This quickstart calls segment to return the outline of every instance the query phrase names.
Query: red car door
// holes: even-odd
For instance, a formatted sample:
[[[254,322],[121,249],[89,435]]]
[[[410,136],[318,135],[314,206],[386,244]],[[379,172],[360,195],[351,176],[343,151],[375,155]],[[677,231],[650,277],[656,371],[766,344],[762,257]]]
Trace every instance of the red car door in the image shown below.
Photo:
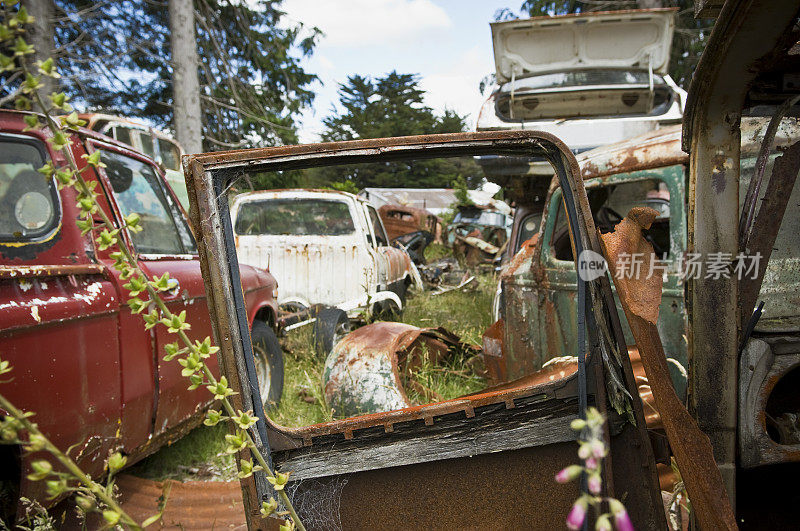
[[[119,217],[125,217],[133,213],[140,215],[142,232],[127,235],[138,255],[140,268],[151,278],[168,272],[174,283],[174,289],[162,295],[170,311],[177,314],[186,310],[186,320],[193,327],[186,332],[190,338],[200,340],[212,334],[206,296],[195,243],[184,214],[156,166],[150,160],[132,153],[98,143],[91,148],[101,150],[101,158],[106,165],[103,172]],[[204,387],[188,391],[189,381],[181,373],[182,368],[176,359],[168,362],[163,359],[165,345],[178,340],[177,335],[168,333],[165,327],[158,325],[155,329],[156,359],[158,390],[153,433],[157,435],[178,424],[203,408],[213,398]],[[217,370],[216,357],[207,360],[213,371]]]

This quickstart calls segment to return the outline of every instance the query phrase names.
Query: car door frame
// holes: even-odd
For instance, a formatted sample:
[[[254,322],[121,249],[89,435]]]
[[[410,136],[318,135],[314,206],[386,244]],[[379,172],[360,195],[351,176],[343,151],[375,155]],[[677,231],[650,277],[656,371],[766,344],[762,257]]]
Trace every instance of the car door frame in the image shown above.
[[[495,487],[517,478],[535,489],[551,486],[553,469],[576,457],[569,423],[575,413],[556,413],[554,431],[549,431],[547,448],[561,455],[546,457],[532,446],[543,442],[533,434],[542,433],[541,414],[529,409],[521,416],[533,422],[531,437],[507,433],[511,423],[485,423],[487,419],[522,406],[533,406],[545,398],[552,406],[575,393],[575,374],[550,383],[488,392],[447,402],[293,429],[281,427],[261,418],[250,431],[261,452],[296,471],[293,481],[303,481],[294,456],[307,464],[315,455],[328,474],[362,474],[367,483],[352,481],[365,487],[352,499],[359,517],[396,516],[399,512],[374,511],[375,505],[356,502],[360,495],[389,495],[386,489],[403,490],[396,482],[382,483],[376,474],[406,474],[404,484],[413,489],[415,479],[433,472],[435,477],[457,472],[471,463],[486,467],[491,461],[500,466],[480,469],[461,477],[464,482],[491,476],[494,488],[480,489],[480,506],[467,505],[474,511],[497,515],[495,507],[509,507],[502,515],[512,517],[517,497]],[[249,383],[255,374],[246,322],[235,290],[230,289],[239,279],[232,228],[224,192],[241,167],[244,171],[270,171],[277,167],[301,168],[359,162],[382,162],[406,159],[488,154],[538,156],[547,159],[574,191],[580,224],[576,221],[581,241],[600,251],[583,189],[578,165],[569,149],[553,135],[532,131],[505,131],[366,140],[193,155],[183,158],[189,187],[193,220],[200,233],[198,239],[216,335],[221,349],[221,365],[234,391],[233,407],[261,411],[262,400]],[[626,490],[636,513],[634,519],[654,529],[665,529],[652,449],[644,425],[641,403],[635,399],[631,406],[638,421],[635,426],[624,422],[610,443],[614,454],[619,449],[618,467],[610,470],[616,485]],[[433,441],[424,442],[430,450],[411,451],[412,441],[386,446],[399,432],[418,438],[437,425],[453,430],[474,422],[489,430],[479,446],[462,447],[452,454]],[[464,491],[444,489],[422,504],[412,504],[403,515],[441,515],[441,509],[458,510],[450,515],[464,518]],[[573,485],[556,496],[548,494],[546,503],[530,514],[536,518],[561,519],[577,495]],[[255,518],[261,495],[269,496],[269,488],[260,489],[258,477],[241,479],[247,518]],[[602,395],[597,404],[605,411],[603,371],[592,369],[592,391]],[[621,360],[630,396],[636,395],[636,387],[629,361]],[[608,279],[598,280],[604,301],[611,300]],[[520,459],[527,460],[530,476],[519,476]],[[491,450],[483,446],[503,442],[508,445]],[[476,431],[470,430],[463,435],[476,442]],[[363,454],[370,448],[375,449],[382,458]],[[570,400],[563,404],[569,412],[576,404]],[[590,355],[595,368],[601,356]],[[540,457],[531,462],[529,450]],[[364,436],[376,436],[371,445]],[[614,334],[618,344],[622,332]],[[321,484],[316,480],[305,485]]]
[[[647,180],[657,180],[665,184],[670,194],[670,257],[661,299],[658,324],[667,354],[674,385],[679,396],[685,399],[687,386],[688,348],[687,338],[688,318],[685,308],[685,283],[681,275],[682,262],[686,254],[686,242],[687,238],[686,213],[685,176],[689,169],[680,163],[644,170],[637,170],[584,180],[584,184],[587,190]],[[543,356],[554,350],[566,352],[574,351],[575,338],[562,331],[575,329],[574,312],[577,273],[573,261],[556,259],[551,244],[561,200],[560,188],[554,188],[548,196],[546,203],[548,210],[542,233],[537,276],[541,280],[536,282],[539,322],[537,340],[531,346],[534,352]],[[627,320],[622,319],[621,323],[629,345],[634,343]],[[623,316],[621,304],[612,285],[618,313]],[[543,358],[537,360],[537,365],[548,360]]]

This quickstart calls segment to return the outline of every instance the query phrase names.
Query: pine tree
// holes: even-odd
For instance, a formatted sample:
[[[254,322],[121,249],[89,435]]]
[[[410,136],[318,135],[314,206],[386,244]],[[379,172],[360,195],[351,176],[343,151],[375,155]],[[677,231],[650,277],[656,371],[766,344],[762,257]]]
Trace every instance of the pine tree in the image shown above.
[[[295,120],[301,110],[312,102],[314,95],[309,86],[317,77],[305,71],[300,64],[301,57],[312,53],[319,30],[286,23],[280,8],[281,0],[194,0],[199,68],[204,150],[291,143],[297,142]],[[69,93],[75,103],[91,110],[100,110],[135,118],[144,118],[161,127],[170,128],[173,120],[172,75],[168,0],[119,0],[100,2],[93,0],[47,0],[54,4],[55,57],[62,72],[61,87]]]
[[[419,86],[419,76],[415,74],[401,74],[394,71],[382,77],[374,79],[358,75],[350,76],[346,83],[339,85],[339,105],[341,109],[323,120],[326,129],[322,136],[323,141],[334,141],[399,136],[460,132],[466,129],[465,119],[453,111],[447,109],[441,116],[437,116],[430,107],[424,106],[424,92]],[[364,164],[353,166],[319,169],[313,179],[318,183],[342,182],[353,182],[358,188],[371,187],[417,187],[422,188],[449,187],[456,177],[461,176],[473,187],[482,179],[481,169],[470,159],[434,159],[382,164]]]

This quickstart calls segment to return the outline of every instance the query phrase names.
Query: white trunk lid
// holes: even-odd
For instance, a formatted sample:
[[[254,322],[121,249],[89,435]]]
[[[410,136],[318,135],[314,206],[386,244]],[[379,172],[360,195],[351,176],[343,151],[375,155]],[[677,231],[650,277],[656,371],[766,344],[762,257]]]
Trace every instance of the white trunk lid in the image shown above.
[[[645,71],[651,68],[654,73],[667,74],[676,8],[639,10],[542,17],[491,23],[497,80],[500,85],[511,80],[538,74],[576,70],[614,68]]]

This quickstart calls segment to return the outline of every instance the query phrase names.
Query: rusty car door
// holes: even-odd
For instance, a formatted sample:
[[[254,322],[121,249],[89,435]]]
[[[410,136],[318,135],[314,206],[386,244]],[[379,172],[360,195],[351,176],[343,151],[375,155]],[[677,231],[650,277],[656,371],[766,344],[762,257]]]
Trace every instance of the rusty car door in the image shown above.
[[[659,247],[655,253],[663,258],[653,265],[653,271],[642,271],[642,274],[656,274],[664,277],[658,327],[664,342],[673,381],[679,396],[685,398],[687,377],[687,355],[686,318],[682,270],[686,244],[684,166],[676,165],[652,170],[618,174],[609,177],[588,180],[585,184],[598,228],[604,232],[621,219],[615,217],[627,215],[628,205],[644,204],[661,209],[661,230],[657,235],[655,224],[651,229],[653,239]],[[577,338],[574,333],[577,283],[577,275],[568,236],[568,228],[565,222],[561,190],[555,189],[548,202],[548,213],[543,232],[540,259],[541,270],[537,284],[539,311],[539,327],[536,339],[529,347],[537,354],[537,368],[551,356],[574,352]],[[602,212],[605,206],[599,204],[603,197],[613,198],[615,194],[624,198],[614,203],[626,205],[623,212]],[[629,274],[641,268],[640,257],[630,257]],[[634,343],[627,321],[623,319],[622,325],[628,345]],[[656,186],[648,198],[643,192],[645,187]],[[619,299],[615,296],[617,310],[622,315]]]
[[[576,485],[557,485],[551,478],[559,468],[576,460],[574,440],[568,425],[591,400],[610,417],[613,465],[606,469],[617,496],[626,496],[636,525],[642,529],[666,529],[652,451],[638,398],[630,403],[635,425],[607,408],[602,359],[593,349],[586,357],[581,353],[577,372],[544,382],[533,378],[453,400],[296,428],[285,428],[263,418],[250,430],[257,444],[269,452],[278,470],[293,472],[287,490],[309,528],[339,528],[478,527],[490,522],[501,528],[545,528],[563,519],[580,490]],[[235,245],[224,191],[242,171],[272,171],[288,164],[295,168],[366,162],[380,162],[436,156],[512,155],[536,156],[548,159],[569,191],[577,245],[600,249],[574,156],[558,139],[544,132],[516,131],[381,139],[261,149],[193,156],[185,158],[194,221],[202,236],[198,241],[210,298],[215,334],[221,349],[222,369],[236,392],[234,407],[259,408],[262,399],[249,383],[255,374],[246,322],[241,317],[241,294],[231,288],[238,280]],[[608,278],[580,284],[582,301],[590,295],[603,304],[580,305],[590,326],[582,329],[591,340],[586,345],[612,341],[617,349],[625,343],[613,307]],[[258,475],[242,480],[249,523],[254,529],[263,527],[257,517],[260,501],[271,496],[268,485]],[[619,365],[605,368],[619,374],[630,396],[638,396],[630,362],[623,358]],[[609,330],[609,336],[595,337],[598,326]]]
[[[400,298],[405,305],[405,289],[407,286],[405,279],[408,267],[408,260],[404,251],[389,245],[390,241],[377,210],[371,205],[366,205],[368,214],[375,233],[376,251],[381,260],[385,264],[386,270],[386,274],[384,283],[380,289],[394,291]]]

